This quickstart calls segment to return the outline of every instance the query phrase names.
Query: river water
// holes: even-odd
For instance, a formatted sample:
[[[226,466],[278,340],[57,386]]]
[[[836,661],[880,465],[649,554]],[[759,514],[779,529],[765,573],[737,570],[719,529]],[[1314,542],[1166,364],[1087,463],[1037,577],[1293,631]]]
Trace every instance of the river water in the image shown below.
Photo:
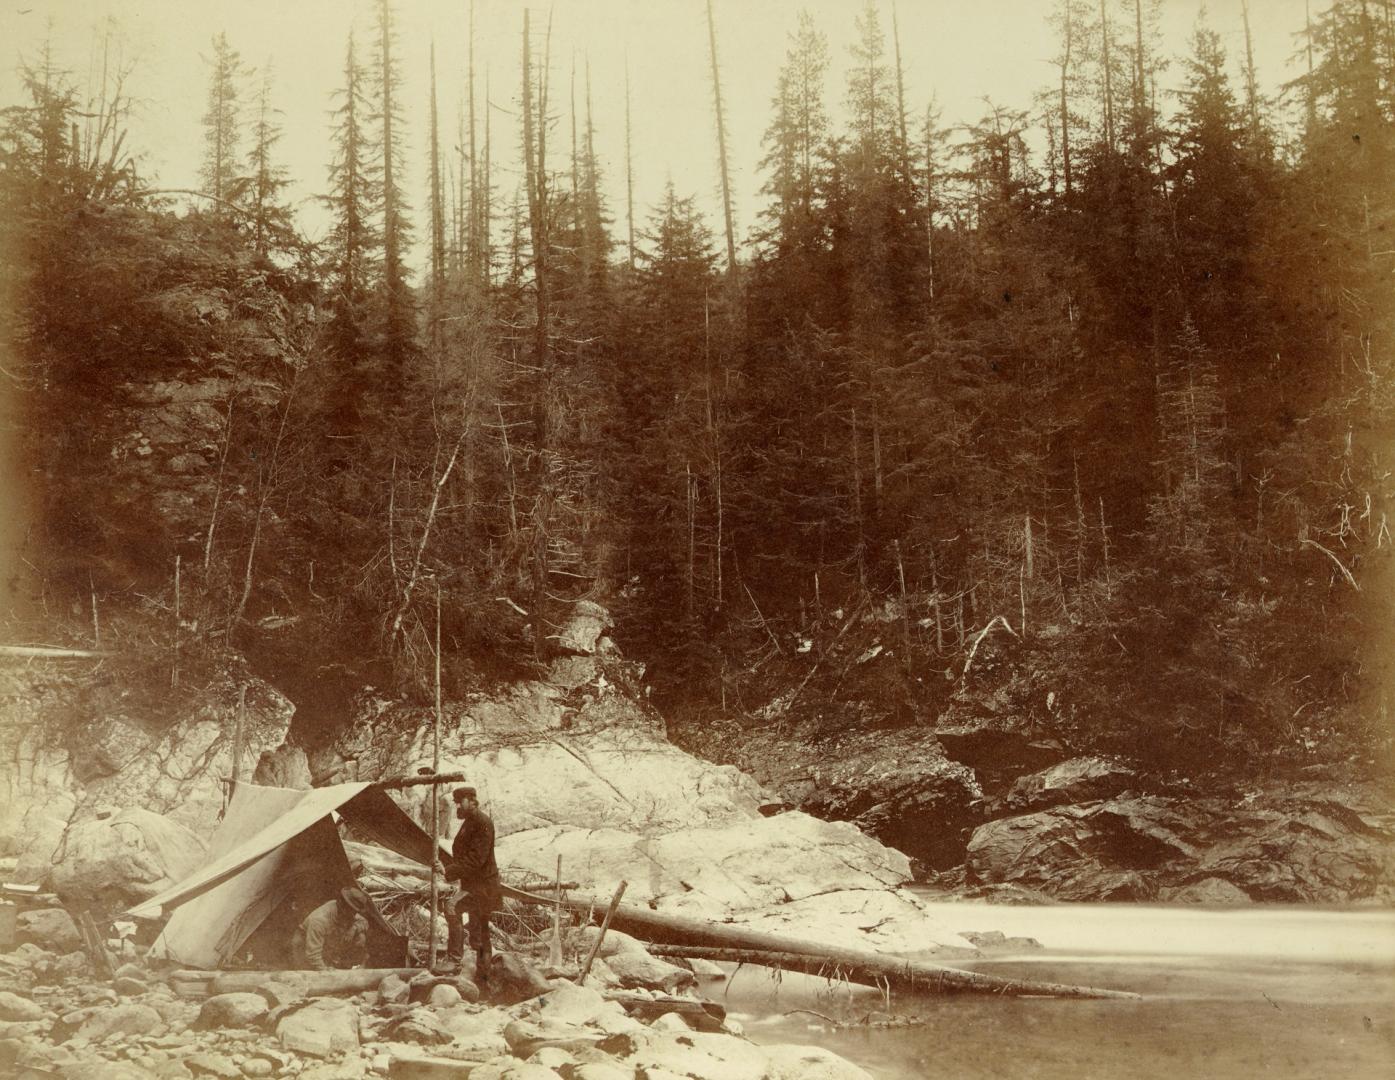
[[[1213,909],[1115,904],[1014,907],[958,902],[930,904],[932,913],[946,928],[1036,938],[1042,949],[1017,949],[959,965],[1001,975],[1135,991],[1144,999],[1092,1001],[966,997],[884,1001],[876,991],[832,987],[822,979],[744,967],[706,993],[725,1004],[756,1042],[798,1042],[825,1045],[883,1079],[943,1077],[955,1080],[1188,1080],[1195,1078],[1391,1080],[1395,1077],[1395,911],[1329,910],[1284,905]],[[889,1014],[919,1021],[909,1026],[839,1028],[828,1021],[884,1020]]]

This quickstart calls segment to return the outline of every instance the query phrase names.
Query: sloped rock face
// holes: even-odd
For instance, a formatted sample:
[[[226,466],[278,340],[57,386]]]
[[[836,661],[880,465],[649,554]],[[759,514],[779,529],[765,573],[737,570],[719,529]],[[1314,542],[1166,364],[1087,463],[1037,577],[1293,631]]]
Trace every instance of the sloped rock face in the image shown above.
[[[756,781],[732,766],[714,765],[681,751],[666,740],[661,723],[627,688],[624,664],[571,655],[564,662],[561,683],[529,683],[454,711],[443,733],[441,770],[465,773],[496,823],[498,860],[505,877],[552,879],[561,854],[563,876],[593,895],[608,896],[622,880],[628,882],[627,903],[647,903],[658,909],[865,945],[927,950],[969,948],[967,941],[933,922],[913,896],[896,888],[911,878],[909,858],[866,835],[850,822],[827,822],[800,812],[762,816],[772,797]],[[430,712],[379,705],[368,709],[332,750],[311,758],[318,781],[407,774],[430,761]],[[424,820],[419,795],[404,794],[400,801],[419,820]]]
[[[540,827],[643,828],[651,832],[726,822],[751,817],[768,798],[757,783],[734,767],[712,765],[683,752],[665,740],[661,721],[620,689],[614,669],[589,659],[591,679],[564,687],[540,682],[519,684],[492,698],[483,698],[449,709],[442,736],[441,771],[464,772],[494,820],[499,837]],[[330,750],[312,755],[311,768],[317,782],[409,774],[432,761],[429,711],[375,702]],[[420,792],[402,796],[408,810],[419,811]]]
[[[497,845],[500,863],[546,876],[555,871],[555,858],[561,853],[566,877],[586,883],[588,890],[606,894],[622,880],[628,882],[627,899],[666,911],[710,918],[777,905],[836,890],[893,888],[909,878],[909,860],[845,823],[826,822],[795,811],[769,818],[755,817],[718,828],[690,828],[656,835],[627,830],[543,829],[514,834]]]
[[[70,825],[95,820],[98,812],[136,806],[164,816],[198,836],[210,835],[222,806],[221,778],[232,774],[239,690],[230,677],[204,691],[193,711],[171,723],[125,703],[120,692],[92,695],[77,677],[54,679],[45,672],[6,671],[0,678],[0,755],[14,765],[0,772],[0,852],[20,857],[15,878],[37,883],[48,870]],[[294,708],[283,696],[261,682],[249,680],[240,738],[244,775],[249,775],[262,753],[283,744]]]
[[[1165,899],[1199,902],[1234,902],[1239,899],[1276,902],[1342,903],[1362,900],[1387,901],[1395,894],[1395,831],[1389,814],[1380,811],[1379,794],[1369,789],[1305,787],[1276,790],[1235,803],[1219,798],[1182,799],[1160,796],[1132,796],[1065,806],[990,822],[977,829],[968,847],[967,876],[970,883],[1009,883],[1072,900]]]
[[[766,731],[746,738],[739,757],[755,776],[797,808],[824,819],[850,822],[884,843],[936,869],[960,862],[969,829],[983,819],[978,804],[984,794],[972,769],[948,759],[932,731],[917,729],[854,732],[809,744],[788,742]]]

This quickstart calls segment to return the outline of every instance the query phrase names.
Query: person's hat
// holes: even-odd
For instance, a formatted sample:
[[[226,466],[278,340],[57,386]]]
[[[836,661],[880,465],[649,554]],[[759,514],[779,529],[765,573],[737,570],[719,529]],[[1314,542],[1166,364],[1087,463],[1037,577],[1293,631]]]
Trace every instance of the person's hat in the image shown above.
[[[357,913],[363,914],[370,910],[371,903],[367,894],[361,889],[354,887],[345,887],[340,892],[339,899]]]
[[[457,803],[467,798],[478,800],[477,792],[475,788],[471,786],[464,786],[453,789],[452,796]]]

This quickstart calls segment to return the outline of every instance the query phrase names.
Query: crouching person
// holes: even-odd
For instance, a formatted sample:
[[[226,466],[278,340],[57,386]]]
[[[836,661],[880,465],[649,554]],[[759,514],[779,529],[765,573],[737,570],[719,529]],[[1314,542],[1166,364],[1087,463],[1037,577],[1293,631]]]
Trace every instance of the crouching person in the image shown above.
[[[364,958],[367,920],[371,903],[366,893],[356,887],[346,887],[334,898],[314,909],[302,922],[292,937],[292,957],[297,970],[318,970],[352,967]]]
[[[458,966],[463,959],[466,934],[463,917],[469,915],[468,936],[476,955],[475,979],[487,979],[492,956],[489,920],[501,901],[500,881],[494,851],[495,830],[491,818],[479,808],[477,794],[473,787],[461,787],[452,792],[460,825],[452,846],[452,858],[444,870],[446,880],[457,884],[457,892],[444,903],[448,930],[447,958]]]

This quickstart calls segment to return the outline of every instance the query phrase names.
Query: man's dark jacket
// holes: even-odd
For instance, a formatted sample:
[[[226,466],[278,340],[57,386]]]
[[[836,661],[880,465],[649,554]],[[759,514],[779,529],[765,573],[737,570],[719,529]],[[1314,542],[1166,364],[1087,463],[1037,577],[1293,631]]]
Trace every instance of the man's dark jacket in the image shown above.
[[[494,850],[495,831],[492,819],[476,806],[469,810],[460,822],[460,826],[452,844],[452,859],[446,873],[446,879],[459,882],[462,887],[476,893],[497,897],[499,892],[499,877]]]

